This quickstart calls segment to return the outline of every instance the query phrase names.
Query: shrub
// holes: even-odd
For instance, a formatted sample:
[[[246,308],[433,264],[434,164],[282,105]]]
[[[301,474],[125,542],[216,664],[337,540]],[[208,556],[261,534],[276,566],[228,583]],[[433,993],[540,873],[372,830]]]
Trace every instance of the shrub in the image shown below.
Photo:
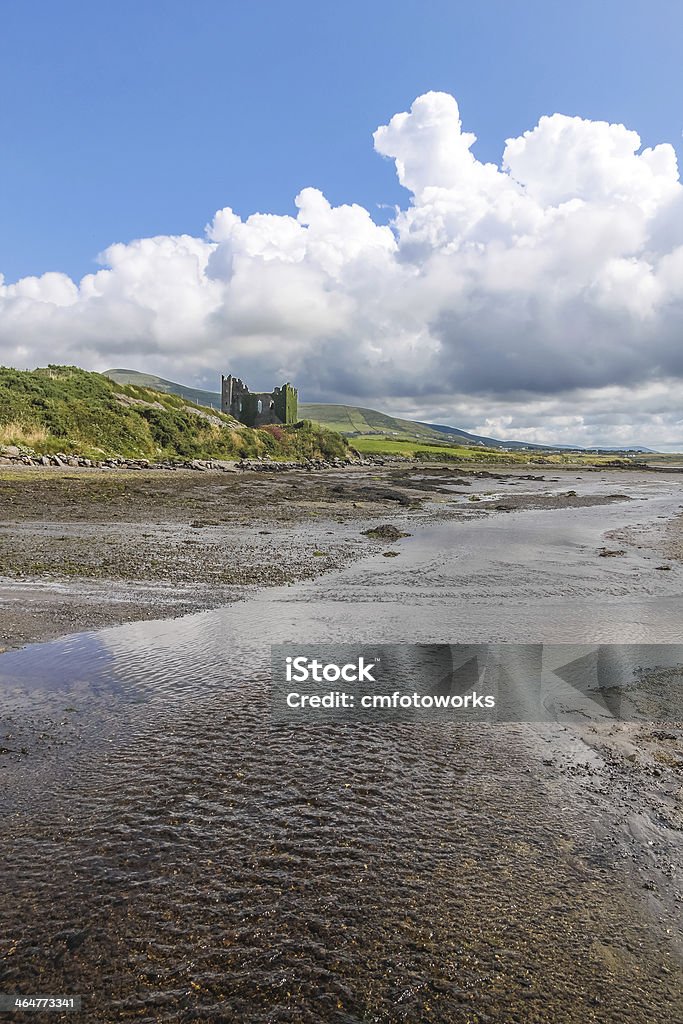
[[[85,371],[76,367],[52,365],[32,371],[21,371],[0,367],[0,443],[25,445],[40,453],[69,452],[130,457],[185,459],[254,457],[262,455],[291,459],[344,456],[349,452],[347,442],[338,434],[307,421],[288,426],[272,425],[259,429],[238,425],[233,417],[189,403],[179,395],[158,392],[135,385],[121,385],[102,375]],[[210,413],[210,418],[195,415],[193,408]],[[128,405],[123,396],[137,400]]]

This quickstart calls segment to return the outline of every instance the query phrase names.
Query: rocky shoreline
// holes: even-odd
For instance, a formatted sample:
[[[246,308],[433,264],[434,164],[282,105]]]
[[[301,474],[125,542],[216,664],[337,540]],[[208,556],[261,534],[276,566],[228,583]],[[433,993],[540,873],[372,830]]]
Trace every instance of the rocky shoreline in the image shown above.
[[[331,460],[319,459],[310,459],[299,461],[279,461],[268,457],[236,460],[201,459],[183,459],[153,461],[143,458],[107,457],[100,459],[93,459],[83,455],[60,452],[53,454],[39,454],[32,450],[11,445],[0,447],[0,465],[15,466],[19,465],[39,467],[133,470],[154,470],[173,471],[184,470],[233,472],[248,471],[282,472],[297,469],[309,470],[338,468],[347,465],[373,465],[375,459],[356,456],[345,459],[335,457]]]
[[[96,459],[73,453],[40,454],[29,448],[12,445],[0,446],[0,465],[88,469],[177,471],[182,470],[232,472],[248,471],[265,472],[287,472],[295,470],[313,471],[353,467],[417,464],[439,464],[437,459],[418,458],[414,460],[405,455],[386,453],[361,453],[352,447],[347,458],[291,460],[287,461],[274,459],[268,456],[230,460],[210,459],[169,459],[154,461],[143,458],[112,456]],[[655,467],[630,459],[616,458],[602,464],[587,464],[582,467],[587,472],[609,469],[669,473],[683,473],[682,467]],[[530,456],[527,465],[546,466],[553,471],[575,468],[570,466],[558,466]],[[473,471],[478,475],[498,476],[498,474],[481,469]],[[505,464],[504,454],[501,454],[501,465]],[[455,459],[449,465],[458,464]]]

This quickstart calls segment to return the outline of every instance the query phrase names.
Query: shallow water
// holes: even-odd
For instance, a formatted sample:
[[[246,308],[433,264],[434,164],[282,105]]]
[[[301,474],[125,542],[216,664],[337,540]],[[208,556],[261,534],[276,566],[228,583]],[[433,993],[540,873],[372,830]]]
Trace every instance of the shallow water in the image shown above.
[[[615,484],[611,479],[562,484],[595,492],[621,489],[641,500],[589,508],[493,515],[463,521],[417,522],[393,559],[378,554],[313,582],[259,593],[253,600],[173,621],[137,623],[0,656],[6,727],[28,751],[3,796],[11,857],[5,872],[11,893],[0,930],[10,941],[0,989],[69,991],[84,994],[88,1020],[416,1022],[676,1021],[683,1010],[681,980],[668,922],[653,918],[620,857],[595,831],[596,806],[543,766],[548,741],[523,725],[466,727],[434,724],[272,726],[268,716],[269,644],[283,642],[681,642],[682,570],[659,574],[649,551],[609,560],[595,557],[606,530],[677,511],[681,497],[675,480]]]

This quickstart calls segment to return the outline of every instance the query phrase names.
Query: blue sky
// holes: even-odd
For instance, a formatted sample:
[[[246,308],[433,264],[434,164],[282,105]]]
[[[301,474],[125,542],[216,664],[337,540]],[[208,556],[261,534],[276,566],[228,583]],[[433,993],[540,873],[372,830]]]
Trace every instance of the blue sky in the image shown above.
[[[120,0],[110,5],[74,0],[4,0],[0,41],[0,225],[0,270],[7,280],[58,269],[76,278],[93,269],[95,256],[113,242],[156,234],[200,233],[214,211],[229,204],[243,217],[254,211],[292,213],[294,195],[307,184],[320,188],[334,204],[358,201],[379,220],[388,218],[381,204],[407,203],[390,164],[373,154],[371,132],[427,90],[442,90],[457,96],[465,124],[479,136],[474,151],[480,159],[499,162],[505,139],[532,127],[541,115],[556,111],[627,124],[639,132],[645,145],[669,140],[680,150],[683,121],[683,77],[680,71],[683,6],[678,0],[614,0],[445,2],[441,0],[347,0],[343,3],[203,0]]]
[[[0,363],[25,368],[53,361],[99,370],[120,365],[215,389],[222,372],[234,372],[261,390],[290,378],[306,401],[345,402],[494,435],[571,444],[639,444],[682,447],[683,191],[678,171],[683,127],[683,4],[678,0],[518,0],[369,0],[338,3],[261,0],[121,0],[109,5],[73,0],[0,0]]]

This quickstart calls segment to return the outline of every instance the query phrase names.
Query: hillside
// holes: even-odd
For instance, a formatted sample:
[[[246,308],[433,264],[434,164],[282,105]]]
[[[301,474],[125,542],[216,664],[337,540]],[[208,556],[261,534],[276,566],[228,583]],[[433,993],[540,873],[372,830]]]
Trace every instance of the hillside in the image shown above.
[[[352,438],[362,436],[374,436],[430,442],[441,445],[448,444],[450,434],[453,442],[461,446],[470,444],[479,445],[485,444],[492,447],[509,446],[524,447],[522,442],[500,442],[494,439],[484,439],[452,427],[429,424],[398,418],[370,409],[344,405],[307,403],[299,402],[300,416]],[[120,383],[138,385],[181,396],[192,402],[220,409],[221,397],[218,392],[196,389],[152,375],[126,369],[111,369],[104,372],[112,379]]]
[[[256,430],[239,424],[231,417],[177,395],[135,385],[115,382],[110,377],[73,367],[50,366],[29,372],[0,367],[0,445],[30,449],[38,454],[73,453],[99,458],[106,456],[150,459],[230,459],[246,457],[269,456],[276,459],[329,458],[347,456],[348,444],[342,436],[308,422],[287,427],[274,426]]]
[[[301,417],[351,438],[354,445],[362,438],[385,438],[391,441],[409,441],[440,446],[455,446],[459,448],[473,446],[492,449],[547,451],[582,451],[580,447],[572,447],[565,445],[547,445],[511,439],[503,440],[474,434],[452,426],[403,419],[366,408],[345,405],[299,402],[299,413]],[[180,396],[192,402],[220,410],[222,398],[218,392],[191,388],[153,375],[126,369],[110,369],[104,374],[122,384],[141,386]],[[625,450],[612,446],[590,448],[590,452],[617,452]],[[653,452],[648,447],[629,446],[628,452],[643,454]]]
[[[219,410],[221,406],[221,398],[220,393],[207,390],[197,389],[178,384],[157,376],[127,369],[112,369],[105,371],[104,375],[121,384],[137,386],[180,396],[195,404]]]
[[[431,425],[395,417],[370,409],[345,405],[300,403],[299,409],[302,415],[350,437],[375,435],[388,437],[416,439],[442,444],[448,439]],[[464,432],[457,432],[460,443],[468,443],[465,439],[469,436]],[[443,428],[444,432],[451,428]]]

